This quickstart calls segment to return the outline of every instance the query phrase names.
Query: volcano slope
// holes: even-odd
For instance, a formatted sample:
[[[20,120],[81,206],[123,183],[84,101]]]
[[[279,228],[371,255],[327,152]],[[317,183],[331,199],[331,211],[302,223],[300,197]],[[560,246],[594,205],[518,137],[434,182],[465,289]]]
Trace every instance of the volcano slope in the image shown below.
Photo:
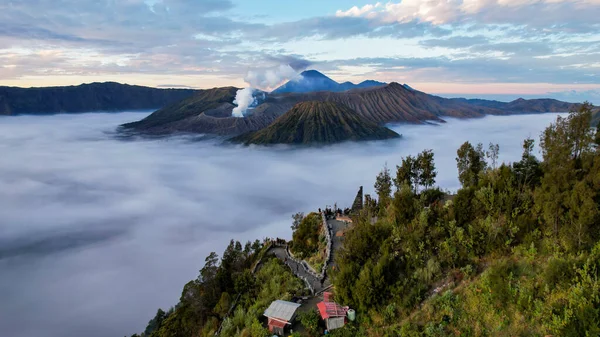
[[[124,128],[151,134],[166,134],[180,132],[207,133],[228,136],[234,136],[262,129],[300,102],[314,101],[339,103],[354,111],[365,120],[378,124],[393,123],[410,123],[417,124],[429,121],[443,122],[443,117],[470,118],[481,117],[488,114],[502,115],[515,113],[568,111],[573,104],[556,101],[562,104],[546,104],[541,112],[539,100],[525,100],[508,103],[480,100],[448,99],[428,94],[409,88],[397,83],[382,86],[337,92],[324,91],[307,93],[268,94],[261,93],[260,105],[252,109],[247,117],[241,118],[232,117],[233,103],[237,89],[232,87],[203,90],[193,96],[173,105],[160,109],[141,121],[123,125]]]
[[[231,141],[249,144],[328,144],[346,141],[380,140],[401,137],[396,132],[365,119],[346,106],[335,102],[308,101],[296,104],[292,109],[280,117],[267,127],[258,131],[236,137]]]

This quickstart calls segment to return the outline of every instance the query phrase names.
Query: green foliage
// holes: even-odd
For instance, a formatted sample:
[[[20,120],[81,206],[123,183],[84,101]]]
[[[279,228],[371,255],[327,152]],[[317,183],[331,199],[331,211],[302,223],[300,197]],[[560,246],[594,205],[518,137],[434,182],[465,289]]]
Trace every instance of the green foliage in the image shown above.
[[[487,165],[485,159],[485,155],[483,150],[483,146],[480,142],[475,148],[467,141],[461,145],[461,146],[457,151],[457,158],[456,158],[459,175],[459,180],[463,187],[477,186],[479,179],[479,174],[484,171]]]
[[[385,209],[389,204],[390,200],[390,196],[392,189],[391,190],[392,182],[390,172],[386,165],[382,171],[377,175],[376,180],[374,186],[375,190],[377,193],[379,201],[380,212],[385,211]]]
[[[395,180],[396,191],[374,225],[368,218],[359,217],[351,230],[347,232],[343,248],[336,256],[337,271],[333,276],[337,300],[359,311],[359,326],[368,336],[489,336],[493,335],[508,336],[551,335],[560,336],[595,336],[599,334],[600,310],[600,177],[600,151],[595,144],[594,131],[589,128],[589,106],[585,105],[565,118],[559,118],[541,135],[542,162],[534,156],[534,140],[524,140],[522,160],[509,165],[497,162],[499,146],[491,144],[486,154],[481,143],[475,147],[466,141],[457,152],[457,166],[462,187],[449,203],[440,190],[427,188],[420,192],[418,157],[406,156],[397,168]]]
[[[418,179],[419,185],[423,185],[425,189],[427,189],[435,184],[435,180],[437,173],[434,162],[434,155],[432,150],[425,150],[417,156],[417,165],[419,169]]]
[[[297,319],[302,323],[302,325],[306,330],[310,336],[315,337],[319,335],[319,323],[320,317],[317,311],[313,309],[299,314]]]
[[[302,219],[293,235],[293,243],[291,247],[293,253],[299,258],[303,259],[317,252],[319,248],[319,236],[322,229],[322,221],[321,216],[317,213],[311,213]]]
[[[410,155],[402,159],[402,164],[399,166],[397,166],[396,176],[394,180],[394,184],[398,190],[404,185],[408,185],[411,189],[415,188],[416,183],[418,183],[417,166],[417,159]]]
[[[393,180],[397,190],[401,189],[403,185],[407,185],[417,193],[419,186],[423,186],[426,189],[434,185],[437,174],[434,161],[434,155],[432,150],[425,150],[414,157],[410,155],[402,159],[402,164],[396,168],[396,176]]]
[[[358,310],[358,321],[331,332],[331,336],[594,336],[600,335],[600,149],[595,145],[594,130],[590,128],[590,106],[585,104],[566,118],[559,118],[541,134],[542,162],[534,156],[534,140],[524,140],[521,160],[510,165],[497,163],[499,147],[491,145],[486,155],[492,164],[487,168],[483,146],[464,143],[457,152],[457,165],[462,186],[453,197],[431,186],[424,172],[434,172],[432,152],[425,151],[416,157],[404,157],[393,181],[397,189],[391,195],[391,176],[386,167],[378,176],[375,184],[380,203],[370,199],[345,235],[343,247],[335,254],[336,269],[331,272],[337,301]],[[225,320],[222,336],[268,336],[258,319],[271,300],[289,298],[301,291],[303,284],[275,259],[266,261],[254,276],[248,269],[265,252],[261,245],[249,244],[242,251],[241,244],[232,241],[220,260],[216,254],[209,255],[199,277],[185,286],[179,304],[169,313],[158,312],[146,329],[153,336],[170,336],[211,335],[216,329],[232,294],[243,293],[234,314]],[[320,250],[321,217],[312,213],[296,223],[292,248],[300,257],[312,256]],[[299,317],[311,335],[318,334],[318,318],[314,312]],[[371,220],[376,210],[378,214],[376,223]]]

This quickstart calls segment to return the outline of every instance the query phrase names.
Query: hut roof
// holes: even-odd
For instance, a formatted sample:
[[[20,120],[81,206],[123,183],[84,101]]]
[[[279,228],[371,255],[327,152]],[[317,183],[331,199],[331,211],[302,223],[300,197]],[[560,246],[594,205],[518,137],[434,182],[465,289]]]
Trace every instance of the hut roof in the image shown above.
[[[333,317],[341,317],[346,316],[349,307],[344,307],[334,302],[319,302],[317,305],[322,319],[327,319]]]
[[[279,300],[275,300],[277,301],[272,302],[270,306],[264,311],[264,316],[284,320],[289,322],[293,317],[297,308],[302,305],[296,303],[285,301]]]

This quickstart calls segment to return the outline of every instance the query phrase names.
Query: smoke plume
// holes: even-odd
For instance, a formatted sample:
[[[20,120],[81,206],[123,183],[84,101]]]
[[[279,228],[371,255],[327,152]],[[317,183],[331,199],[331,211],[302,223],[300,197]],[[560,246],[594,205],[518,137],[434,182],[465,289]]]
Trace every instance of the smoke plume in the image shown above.
[[[237,105],[232,112],[232,117],[244,117],[248,108],[255,104],[256,100],[253,96],[255,89],[250,87],[241,89],[236,92],[236,97],[233,103]]]
[[[248,85],[248,87],[237,91],[234,103],[238,106],[233,109],[232,116],[235,117],[244,117],[247,113],[248,108],[252,107],[256,102],[254,95],[257,89],[267,91],[271,91],[288,80],[297,80],[301,78],[300,72],[288,64],[282,64],[277,67],[264,69],[249,70],[244,80]]]

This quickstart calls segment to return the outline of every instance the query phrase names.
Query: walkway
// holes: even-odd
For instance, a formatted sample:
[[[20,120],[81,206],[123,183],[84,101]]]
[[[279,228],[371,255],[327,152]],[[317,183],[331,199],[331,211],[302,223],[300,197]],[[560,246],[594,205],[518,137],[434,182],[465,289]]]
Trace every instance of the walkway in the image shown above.
[[[343,246],[344,236],[337,236],[337,232],[344,231],[352,224],[347,224],[346,222],[337,220],[328,220],[327,222],[330,227],[331,225],[332,243],[333,256],[330,266],[336,266],[335,259],[335,253]]]
[[[329,287],[331,283],[329,276],[327,274],[322,284],[319,279],[312,274],[306,271],[305,267],[288,256],[285,247],[274,246],[269,252],[274,255],[288,266],[296,276],[308,282],[316,294]],[[332,238],[332,244],[333,256],[332,260],[329,264],[329,266],[335,266],[335,252],[343,246],[344,237],[335,235],[340,231],[346,230],[352,224],[348,224],[342,221],[334,220],[327,220],[327,225],[331,228],[330,231]]]
[[[287,265],[297,277],[304,279],[309,283],[314,290],[315,294],[319,292],[330,285],[328,278],[326,278],[323,284],[314,276],[305,270],[304,266],[289,258],[286,251],[285,247],[273,247],[270,252],[273,254]]]

